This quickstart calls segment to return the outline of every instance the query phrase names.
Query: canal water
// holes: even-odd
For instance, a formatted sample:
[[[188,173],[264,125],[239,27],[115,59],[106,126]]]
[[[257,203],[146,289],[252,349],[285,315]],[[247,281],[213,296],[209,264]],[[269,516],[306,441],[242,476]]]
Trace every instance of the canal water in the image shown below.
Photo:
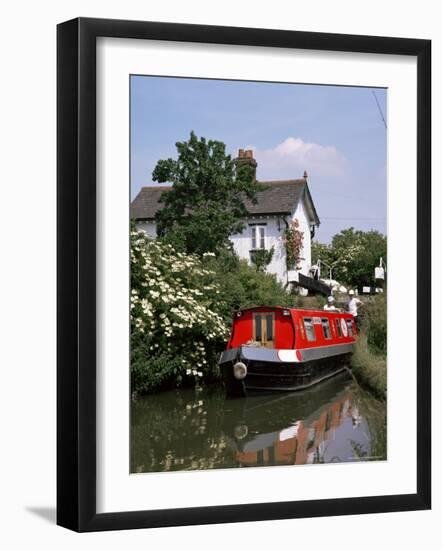
[[[310,464],[375,460],[386,460],[386,404],[376,399],[359,387],[346,372],[302,392],[259,394],[243,398],[227,399],[222,388],[182,389],[139,398],[131,404],[131,473],[284,465]]]

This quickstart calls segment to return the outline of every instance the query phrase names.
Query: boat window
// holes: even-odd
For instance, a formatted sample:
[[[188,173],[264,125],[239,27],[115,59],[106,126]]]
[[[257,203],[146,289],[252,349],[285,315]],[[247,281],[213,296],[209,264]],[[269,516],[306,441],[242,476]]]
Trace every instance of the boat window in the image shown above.
[[[273,316],[271,313],[270,315],[266,315],[266,337],[267,341],[272,341],[273,339]]]
[[[305,330],[307,340],[310,341],[315,341],[315,333],[313,323],[311,318],[303,318]]]
[[[255,315],[255,340],[259,342],[263,341],[262,340],[262,329],[261,316],[257,315],[256,317]]]
[[[351,319],[347,319],[348,335],[349,337],[353,336],[353,321]]]
[[[336,318],[335,321],[336,330],[338,335],[338,337],[342,337],[341,325],[340,324],[340,319]]]
[[[326,339],[331,339],[331,331],[329,321],[327,318],[322,318],[321,320],[324,337]]]
[[[274,347],[275,329],[275,317],[274,313],[262,312],[264,313],[253,313],[253,320],[254,326],[253,339],[257,342],[262,346],[267,347]]]

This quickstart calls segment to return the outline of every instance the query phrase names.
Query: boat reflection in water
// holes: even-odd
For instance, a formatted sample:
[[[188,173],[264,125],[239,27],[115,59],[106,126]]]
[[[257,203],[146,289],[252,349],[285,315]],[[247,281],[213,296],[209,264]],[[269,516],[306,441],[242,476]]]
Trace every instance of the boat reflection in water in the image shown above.
[[[373,459],[371,452],[370,431],[367,421],[362,416],[350,387],[342,388],[342,381],[332,380],[303,393],[291,394],[278,398],[272,397],[244,400],[242,419],[233,429],[233,437],[228,438],[229,445],[234,449],[236,462],[243,466],[285,465],[339,462]]]
[[[378,401],[362,390],[344,373],[302,392],[252,396],[236,399],[226,399],[223,392],[208,389],[198,392],[186,389],[141,398],[132,404],[131,451],[131,472],[143,472],[224,468],[342,462],[365,460],[382,460],[386,459],[385,440],[385,404]]]

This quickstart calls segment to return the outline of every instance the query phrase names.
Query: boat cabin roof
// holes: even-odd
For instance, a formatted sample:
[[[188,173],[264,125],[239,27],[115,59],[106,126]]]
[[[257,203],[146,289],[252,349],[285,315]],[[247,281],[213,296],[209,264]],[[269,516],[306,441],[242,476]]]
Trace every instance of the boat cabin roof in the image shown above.
[[[329,310],[309,308],[292,307],[276,306],[253,306],[255,307],[240,308],[235,311],[234,315],[239,312],[243,313],[248,312],[258,311],[279,310],[283,310],[293,312],[298,312],[306,314],[317,315],[315,316],[326,314],[342,314],[348,315],[349,313],[345,311],[333,310]]]

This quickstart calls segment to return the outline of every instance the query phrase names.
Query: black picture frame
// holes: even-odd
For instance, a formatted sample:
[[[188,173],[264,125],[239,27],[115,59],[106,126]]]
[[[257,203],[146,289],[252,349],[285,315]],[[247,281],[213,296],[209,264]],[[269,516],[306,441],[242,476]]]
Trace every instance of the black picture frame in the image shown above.
[[[57,524],[78,532],[281,519],[430,509],[431,503],[431,336],[431,169],[431,40],[335,34],[149,22],[80,18],[58,24],[57,33],[58,58],[57,63],[57,136],[58,226],[57,301],[58,329],[57,346]],[[418,225],[417,246],[417,493],[367,497],[217,506],[110,513],[96,513],[96,291],[96,60],[96,37],[106,37],[305,49],[344,52],[391,54],[417,57],[417,221]]]

